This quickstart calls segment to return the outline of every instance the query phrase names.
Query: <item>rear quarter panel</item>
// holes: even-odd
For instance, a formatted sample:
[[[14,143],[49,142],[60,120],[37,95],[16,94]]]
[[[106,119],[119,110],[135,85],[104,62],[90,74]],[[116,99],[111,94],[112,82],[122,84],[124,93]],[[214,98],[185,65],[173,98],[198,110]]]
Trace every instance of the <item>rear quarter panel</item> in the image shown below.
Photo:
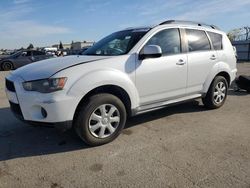
[[[222,32],[218,32],[218,33],[223,35],[223,50],[221,50],[217,51],[218,58],[219,60],[211,70],[204,84],[203,91],[201,92],[205,93],[207,92],[215,76],[221,72],[225,72],[229,74],[230,76],[230,84],[235,80],[237,71],[236,62],[237,64],[237,59],[236,59],[233,47],[230,41],[226,35],[226,34]],[[211,30],[209,31],[213,32],[215,31]]]

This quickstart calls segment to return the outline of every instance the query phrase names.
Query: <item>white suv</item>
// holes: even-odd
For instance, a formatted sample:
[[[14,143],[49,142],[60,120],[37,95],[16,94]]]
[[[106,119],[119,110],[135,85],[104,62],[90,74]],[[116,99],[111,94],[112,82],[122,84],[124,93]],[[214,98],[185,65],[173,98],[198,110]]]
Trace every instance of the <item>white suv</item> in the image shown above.
[[[6,79],[6,91],[12,111],[22,120],[33,123],[60,124],[72,125],[83,141],[92,146],[108,143],[116,138],[124,127],[127,117],[161,108],[171,104],[201,97],[205,106],[209,108],[220,108],[226,100],[228,87],[235,78],[237,70],[234,50],[226,34],[214,26],[191,22],[177,21],[165,21],[155,27],[131,28],[113,33],[100,41],[90,48],[82,56],[70,56],[44,60],[21,68],[11,73]]]

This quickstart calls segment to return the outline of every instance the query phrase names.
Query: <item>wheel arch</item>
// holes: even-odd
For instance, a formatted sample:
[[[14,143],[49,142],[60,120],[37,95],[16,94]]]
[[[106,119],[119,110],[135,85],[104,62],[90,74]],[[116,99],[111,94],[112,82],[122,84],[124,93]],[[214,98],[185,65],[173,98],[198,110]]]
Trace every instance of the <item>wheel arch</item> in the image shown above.
[[[75,120],[81,107],[89,100],[91,96],[102,93],[106,93],[111,94],[119,98],[123,103],[126,109],[128,115],[130,116],[132,112],[131,105],[131,100],[129,95],[124,89],[119,86],[115,85],[108,84],[110,85],[105,85],[97,87],[91,90],[85,95],[82,98],[78,104],[75,111],[73,120]]]
[[[221,76],[225,77],[228,83],[228,85],[229,87],[234,78],[233,77],[231,74],[231,70],[228,64],[224,62],[219,62],[211,69],[210,73],[207,78],[203,86],[202,94],[203,93],[207,93],[207,92],[209,88],[216,76]]]
[[[228,85],[229,86],[231,82],[231,79],[229,73],[225,71],[222,71],[218,73],[215,77],[220,76],[224,77],[227,81]]]
[[[14,63],[14,62],[8,59],[4,60],[2,60],[1,64],[0,62],[0,67],[2,71],[3,69],[3,64],[6,63],[10,63],[11,64],[13,69],[15,68]]]
[[[203,89],[203,93],[207,93],[208,90],[210,86],[215,78],[215,77],[219,76],[223,76],[227,81],[228,82],[228,86],[230,86],[231,80],[230,74],[226,71],[221,71],[217,73],[216,73],[212,76],[206,81]]]

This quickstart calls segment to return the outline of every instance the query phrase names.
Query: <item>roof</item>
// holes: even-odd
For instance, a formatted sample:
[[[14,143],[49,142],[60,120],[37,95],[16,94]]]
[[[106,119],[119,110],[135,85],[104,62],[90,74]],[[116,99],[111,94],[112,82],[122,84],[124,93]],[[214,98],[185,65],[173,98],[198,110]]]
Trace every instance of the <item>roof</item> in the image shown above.
[[[211,28],[214,29],[219,30],[219,28],[217,26],[204,23],[200,22],[189,21],[179,20],[169,20],[165,21],[159,24],[160,25],[175,24],[181,25],[194,26],[207,27],[211,29]]]
[[[149,30],[155,27],[162,25],[173,25],[190,26],[194,26],[207,28],[216,30],[220,30],[217,26],[204,23],[200,22],[189,21],[179,20],[169,20],[165,21],[160,23],[160,24],[153,26],[136,27],[132,27],[124,29],[126,30]]]

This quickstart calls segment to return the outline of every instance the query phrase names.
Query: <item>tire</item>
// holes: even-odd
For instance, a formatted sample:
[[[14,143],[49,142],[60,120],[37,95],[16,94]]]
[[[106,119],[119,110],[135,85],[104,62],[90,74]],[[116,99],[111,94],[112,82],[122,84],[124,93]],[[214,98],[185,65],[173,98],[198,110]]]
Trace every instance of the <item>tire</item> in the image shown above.
[[[93,146],[97,146],[105,144],[110,142],[117,138],[121,132],[125,125],[127,116],[126,109],[124,105],[120,99],[113,95],[109,94],[98,94],[91,97],[85,102],[77,113],[76,118],[74,123],[74,127],[77,134],[87,145]]]
[[[2,63],[1,67],[3,71],[9,71],[13,69],[13,65],[10,61],[6,61]]]
[[[202,99],[204,106],[209,109],[215,109],[220,108],[224,104],[227,97],[228,87],[228,83],[226,79],[222,76],[216,76],[213,81],[205,97],[203,98]]]

